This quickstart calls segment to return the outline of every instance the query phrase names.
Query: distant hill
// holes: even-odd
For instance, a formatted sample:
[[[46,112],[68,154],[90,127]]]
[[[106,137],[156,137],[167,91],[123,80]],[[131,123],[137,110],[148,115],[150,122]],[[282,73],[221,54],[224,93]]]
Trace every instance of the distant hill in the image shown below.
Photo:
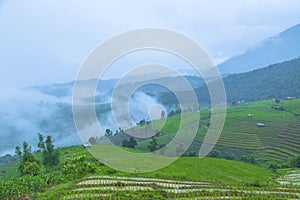
[[[299,58],[284,62],[271,65],[267,67],[259,69],[244,73],[230,75],[223,79],[227,97],[227,101],[230,105],[234,101],[238,101],[242,100],[247,101],[254,101],[273,98],[285,99],[288,97],[300,97],[300,56]],[[206,86],[203,86],[195,90],[201,103],[206,104],[210,102],[210,98]],[[168,98],[166,96],[173,96],[170,94],[165,94],[164,98]]]
[[[241,74],[235,74],[227,77],[224,80],[228,100],[231,101],[243,100],[250,101],[261,100],[267,98],[277,98],[284,99],[288,97],[300,97],[300,58],[272,65],[268,67]]]
[[[300,24],[299,24],[292,27],[277,35],[266,40],[254,47],[249,49],[245,53],[233,57],[218,65],[218,67],[222,74],[227,73],[238,73],[250,71],[261,67],[280,62],[293,59],[293,58],[297,58],[300,54]]]
[[[10,163],[16,160],[16,158],[9,154],[5,154],[7,155],[0,157],[0,165],[5,165]]]
[[[57,98],[67,97],[71,97],[72,95],[73,89],[75,82],[76,81],[70,81],[72,82],[64,83],[59,83],[47,85],[39,85],[28,88],[27,89],[35,90],[50,96],[59,97]],[[98,90],[101,89],[105,88],[108,92],[109,91],[114,87],[118,80],[119,79],[111,79],[109,80],[105,80],[101,81],[101,88],[99,84]],[[98,82],[98,79],[89,79],[91,80],[78,81],[78,84],[83,87],[88,87],[88,86],[93,84],[96,82]]]
[[[19,98],[16,105],[16,110],[5,111],[5,107],[0,114],[0,118],[1,122],[0,127],[3,134],[1,138],[4,141],[10,141],[10,138],[17,136],[18,140],[14,143],[10,142],[3,143],[0,147],[0,155],[4,155],[8,152],[12,154],[16,145],[20,145],[25,140],[32,143],[35,140],[37,131],[52,136],[56,142],[55,146],[61,146],[79,144],[80,140],[76,131],[72,113],[71,98],[74,81],[66,84],[56,84],[45,86],[37,86],[28,90],[38,91],[38,94],[29,93],[33,101]],[[284,99],[289,96],[300,98],[300,58],[272,65],[268,67],[241,74],[234,74],[224,78],[228,104],[243,100],[247,102],[269,98],[277,98]],[[146,105],[157,103],[163,104],[168,112],[175,108],[174,105],[178,103],[174,95],[165,88],[154,85],[149,85],[142,88],[141,92],[147,93],[136,99],[134,105],[140,105],[134,107],[134,122],[149,117],[143,112]],[[104,129],[109,128],[114,131],[118,128],[114,124],[109,105],[104,103],[108,102],[112,89],[117,80],[102,81],[100,87],[104,88],[102,94],[99,89],[96,98],[97,105],[96,106],[97,116]],[[210,102],[210,98],[201,78],[196,76],[186,76],[193,88],[197,88],[196,93],[199,97],[201,106],[207,106]],[[170,77],[163,80],[175,86],[181,81],[178,77]],[[83,87],[91,83],[90,81],[98,81],[94,79],[80,82]],[[92,128],[86,132],[93,132]],[[41,97],[40,93],[44,94]]]
[[[74,82],[73,80],[72,82],[56,84],[44,85],[37,85],[26,89],[34,90],[38,91],[47,95],[56,97],[60,98],[69,97],[71,98],[73,90]],[[111,79],[107,80],[101,80],[98,84],[97,90],[98,94],[96,94],[96,102],[100,103],[104,103],[108,96],[111,96],[113,90],[119,80],[120,79]],[[184,75],[183,77],[189,82],[192,88],[197,88],[204,84],[204,82],[202,78],[198,76],[192,75]],[[153,94],[159,92],[164,92],[169,91],[165,88],[154,84],[149,84],[142,87],[142,92],[149,92]],[[167,83],[171,85],[176,86],[182,77],[166,77],[162,79],[155,79],[151,82],[162,82]],[[89,85],[93,84],[99,80],[97,79],[91,79],[89,80],[79,81],[79,85],[83,87],[89,87]]]
[[[0,145],[0,156],[3,156],[7,153],[14,153],[15,146],[20,145],[25,140],[32,144],[36,138],[36,133],[40,132],[46,135],[51,135],[56,142],[55,146],[62,146],[80,144],[80,140],[75,127],[72,110],[72,96],[74,81],[67,83],[40,85],[25,89],[20,91],[18,98],[13,99],[15,108],[9,110],[2,108],[0,112],[0,128],[2,132],[0,139],[5,142]],[[95,99],[97,116],[104,130],[108,127],[114,131],[119,128],[115,124],[110,111],[110,97],[118,79],[102,80],[97,89]],[[135,104],[140,105],[143,103],[150,104],[156,101],[156,93],[170,91],[164,87],[159,86],[155,84],[150,84],[140,88],[139,92],[145,93],[134,100]],[[197,88],[204,84],[203,79],[197,76],[185,76],[193,88]],[[161,80],[175,87],[182,77],[167,77]],[[132,112],[137,111],[134,116],[139,120],[148,116],[139,110],[144,110],[144,106],[133,108]],[[98,82],[98,79],[92,79],[79,82],[80,87],[87,87]],[[18,140],[11,142],[10,138],[17,136]],[[81,100],[88,102],[89,98]],[[87,132],[94,132],[92,129]],[[153,82],[159,81],[156,79]]]

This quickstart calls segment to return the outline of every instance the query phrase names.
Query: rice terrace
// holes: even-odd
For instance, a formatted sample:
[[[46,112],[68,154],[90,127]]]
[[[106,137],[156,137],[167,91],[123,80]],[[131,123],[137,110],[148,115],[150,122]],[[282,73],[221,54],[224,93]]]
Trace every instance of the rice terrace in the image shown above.
[[[63,0],[26,1],[0,0],[0,97],[0,200],[169,200],[300,200],[300,0],[273,1],[267,0],[184,1],[164,0],[141,1],[137,0],[115,1],[93,0],[85,1]]]
[[[159,199],[222,199],[226,198],[233,199],[299,199],[300,189],[299,170],[292,168],[297,166],[296,160],[291,160],[289,156],[297,156],[298,152],[296,147],[300,142],[298,135],[299,129],[297,125],[300,111],[300,100],[287,100],[276,103],[272,100],[248,103],[244,105],[229,107],[227,111],[227,118],[223,132],[214,150],[210,153],[209,158],[197,158],[192,155],[197,148],[197,142],[201,142],[210,111],[204,111],[200,121],[203,127],[199,131],[197,137],[186,154],[169,166],[151,173],[124,173],[108,167],[94,158],[89,151],[106,148],[105,152],[109,154],[110,146],[95,144],[90,147],[88,152],[83,146],[66,147],[57,149],[61,157],[59,163],[50,169],[43,168],[44,173],[31,177],[27,175],[20,177],[18,170],[19,161],[12,163],[2,169],[1,184],[1,197],[11,199],[24,198],[28,195],[34,195],[35,198],[42,199],[49,197],[55,199]],[[167,119],[167,123],[163,130],[164,134],[156,138],[158,144],[162,144],[166,141],[166,137],[172,137],[173,126],[179,118],[175,115]],[[153,139],[148,139],[138,142],[135,149],[120,147],[127,151],[138,153],[145,152],[145,144]],[[115,141],[129,137],[126,133],[111,135]],[[266,123],[266,127],[261,128],[256,126],[256,122]],[[285,110],[274,109],[274,106],[283,106]],[[34,157],[39,160],[42,155],[38,153]],[[193,113],[185,113],[192,116],[196,115]],[[252,117],[247,116],[251,111]],[[222,153],[225,149],[227,154]]]

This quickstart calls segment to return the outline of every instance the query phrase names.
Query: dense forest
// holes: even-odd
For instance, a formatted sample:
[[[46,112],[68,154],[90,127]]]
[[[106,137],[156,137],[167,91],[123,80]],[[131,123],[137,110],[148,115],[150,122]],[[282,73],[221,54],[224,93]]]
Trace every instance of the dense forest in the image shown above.
[[[300,56],[299,58],[284,62],[275,64],[264,68],[259,69],[244,73],[230,75],[223,79],[226,91],[227,101],[229,104],[243,100],[248,102],[266,99],[274,98],[285,99],[288,97],[300,97],[300,87],[299,89],[300,81]],[[204,85],[194,90],[198,97],[200,103],[205,105],[210,103],[210,97],[206,85]],[[170,93],[161,93],[159,96],[159,101],[165,104],[172,104],[177,103],[176,99],[174,94]]]

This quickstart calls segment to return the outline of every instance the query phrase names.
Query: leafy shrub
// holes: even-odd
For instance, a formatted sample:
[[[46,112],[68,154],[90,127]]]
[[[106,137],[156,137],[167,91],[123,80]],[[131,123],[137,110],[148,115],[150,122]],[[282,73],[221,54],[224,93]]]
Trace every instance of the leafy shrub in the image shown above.
[[[97,170],[97,166],[93,163],[88,161],[86,156],[80,156],[78,157],[71,159],[73,160],[66,161],[64,167],[63,165],[62,170],[63,174],[68,175],[66,176],[70,175],[73,177],[80,177],[86,174],[91,173],[95,173]]]
[[[117,170],[113,169],[109,168],[111,169],[109,169],[105,172],[109,175],[111,175],[117,173]]]
[[[137,144],[136,140],[133,139],[133,137],[130,137],[129,141],[128,139],[124,139],[122,142],[122,146],[124,147],[131,148],[135,148],[135,147]]]
[[[26,162],[24,166],[23,173],[24,174],[28,175],[35,176],[39,174],[41,170],[41,168],[38,163],[34,162]]]
[[[291,160],[291,167],[293,167],[300,168],[300,156],[298,156],[294,158]]]

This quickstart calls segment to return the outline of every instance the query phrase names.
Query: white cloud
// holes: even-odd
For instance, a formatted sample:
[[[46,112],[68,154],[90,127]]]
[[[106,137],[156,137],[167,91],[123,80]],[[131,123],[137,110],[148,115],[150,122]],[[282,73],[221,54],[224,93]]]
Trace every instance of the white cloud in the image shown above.
[[[82,61],[86,58],[90,51],[100,43],[114,35],[128,30],[145,27],[156,27],[172,29],[183,33],[193,38],[206,49],[215,62],[218,63],[229,57],[243,52],[248,48],[268,37],[278,33],[291,26],[300,22],[300,1],[296,0],[283,1],[279,0],[247,0],[243,1],[235,0],[226,0],[222,1],[216,0],[207,1],[201,0],[164,0],[143,1],[135,0],[119,1],[115,0],[109,1],[79,1],[70,0],[54,1],[50,0],[42,1],[35,0],[27,1],[11,1],[2,2],[0,13],[1,34],[0,41],[0,74],[2,74],[0,85],[15,85],[19,86],[57,82],[65,82],[74,79]]]

